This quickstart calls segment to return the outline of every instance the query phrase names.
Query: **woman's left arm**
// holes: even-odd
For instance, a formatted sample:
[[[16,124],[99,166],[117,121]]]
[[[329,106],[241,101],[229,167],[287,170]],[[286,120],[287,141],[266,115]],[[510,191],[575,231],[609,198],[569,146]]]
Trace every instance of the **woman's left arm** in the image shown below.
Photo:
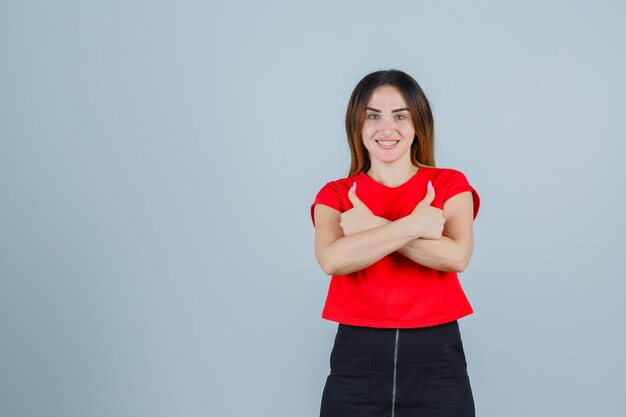
[[[444,203],[443,210],[445,221],[441,239],[436,240],[420,238],[411,241],[397,251],[419,264],[437,270],[449,272],[462,272],[468,264],[471,258],[473,250],[473,201],[471,191],[465,191],[452,197]],[[386,224],[390,221],[379,216],[378,225]]]
[[[466,191],[453,196],[444,203],[443,209],[445,221],[441,239],[433,240],[419,238],[411,241],[397,251],[401,253],[419,264],[442,271],[462,272],[468,265],[473,252],[473,201],[471,191]]]

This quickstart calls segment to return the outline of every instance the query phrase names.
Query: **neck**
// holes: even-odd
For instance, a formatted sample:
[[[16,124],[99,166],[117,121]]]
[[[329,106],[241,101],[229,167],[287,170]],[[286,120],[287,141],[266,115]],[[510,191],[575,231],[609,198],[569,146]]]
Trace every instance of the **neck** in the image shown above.
[[[409,163],[404,165],[394,164],[373,164],[365,174],[380,183],[392,187],[396,186],[405,182],[415,175],[419,167],[412,165],[409,160]]]

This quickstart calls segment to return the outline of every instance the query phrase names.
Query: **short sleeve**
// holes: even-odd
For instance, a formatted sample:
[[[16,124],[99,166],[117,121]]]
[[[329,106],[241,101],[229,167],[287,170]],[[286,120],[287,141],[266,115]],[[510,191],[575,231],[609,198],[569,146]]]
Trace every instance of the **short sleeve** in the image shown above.
[[[468,191],[472,191],[473,203],[473,219],[475,219],[479,210],[480,202],[480,198],[477,192],[470,184],[466,177],[462,172],[453,169],[453,173],[450,177],[446,183],[447,186],[445,190],[445,193],[442,205],[449,199],[454,196],[462,192]]]
[[[314,209],[315,204],[322,204],[328,206],[337,210],[343,213],[343,205],[341,202],[339,191],[337,185],[331,181],[325,184],[319,191],[310,207],[310,213],[313,225],[315,228]]]

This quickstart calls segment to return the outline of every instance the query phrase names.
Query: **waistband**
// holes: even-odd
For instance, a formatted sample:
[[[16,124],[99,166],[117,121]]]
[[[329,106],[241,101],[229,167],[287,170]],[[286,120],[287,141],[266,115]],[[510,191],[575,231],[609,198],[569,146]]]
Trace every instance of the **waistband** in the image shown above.
[[[463,350],[458,320],[427,327],[413,328],[379,328],[350,325],[339,323],[336,334],[334,351],[343,357],[362,358],[369,358],[383,367],[395,361],[402,366],[412,367],[416,365],[418,361],[436,361],[444,354],[453,350],[463,354]]]

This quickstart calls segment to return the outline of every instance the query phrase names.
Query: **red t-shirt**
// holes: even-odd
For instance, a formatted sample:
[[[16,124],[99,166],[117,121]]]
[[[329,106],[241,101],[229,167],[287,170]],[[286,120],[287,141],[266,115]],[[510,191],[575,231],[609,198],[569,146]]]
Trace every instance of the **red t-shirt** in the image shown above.
[[[461,286],[456,272],[445,272],[420,265],[396,250],[364,269],[345,275],[332,275],[327,296],[321,318],[345,324],[372,327],[399,328],[424,327],[449,322],[474,312]],[[375,215],[394,221],[411,213],[415,207],[426,195],[428,181],[432,180],[436,195],[430,206],[442,209],[445,201],[457,194],[466,191],[472,191],[473,200],[474,220],[478,212],[480,201],[478,194],[461,171],[448,168],[420,167],[415,175],[398,187],[388,187],[374,180],[363,172],[326,183],[317,194],[311,207],[311,218],[315,227],[313,212],[315,204],[323,204],[342,212],[353,208],[347,193],[355,180],[357,184],[356,194]]]

